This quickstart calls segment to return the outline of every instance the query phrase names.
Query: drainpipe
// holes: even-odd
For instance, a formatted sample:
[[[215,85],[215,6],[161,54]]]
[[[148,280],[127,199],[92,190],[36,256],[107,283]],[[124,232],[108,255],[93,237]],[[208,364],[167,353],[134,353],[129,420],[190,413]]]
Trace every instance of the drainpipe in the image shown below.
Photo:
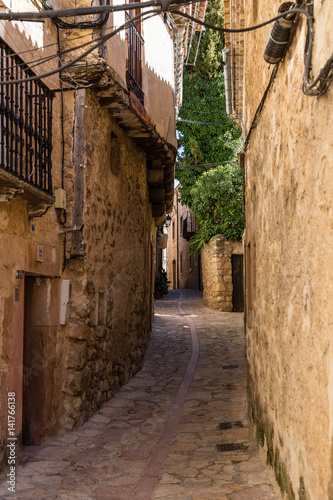
[[[178,115],[178,106],[177,102],[178,90],[178,76],[179,54],[179,45],[180,45],[178,28],[176,23],[173,17],[169,12],[168,14],[168,18],[173,30],[174,57],[174,83],[175,87],[174,94],[174,102],[175,112],[176,118]]]
[[[179,289],[179,223],[178,204],[178,190],[177,193],[177,203],[176,207],[177,215],[176,213],[177,219],[177,223],[176,227],[177,233],[177,271],[177,289]]]
[[[233,105],[234,107],[234,88],[233,84],[234,78],[234,64],[233,57],[234,59],[233,44],[233,33],[230,33],[230,76],[231,96],[231,114],[234,110]],[[233,0],[231,0],[230,3],[230,29],[233,29]]]
[[[224,76],[225,88],[226,110],[227,114],[230,115],[232,114],[231,92],[231,81],[230,68],[229,49],[222,49],[222,55],[224,67]]]

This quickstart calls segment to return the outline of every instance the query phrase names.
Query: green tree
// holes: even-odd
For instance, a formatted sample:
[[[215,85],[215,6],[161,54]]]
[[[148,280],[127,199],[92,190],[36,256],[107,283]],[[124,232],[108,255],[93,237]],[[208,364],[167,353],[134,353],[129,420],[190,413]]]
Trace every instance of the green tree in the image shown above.
[[[206,176],[204,168],[180,168],[185,165],[208,164],[216,164],[235,160],[241,144],[241,131],[225,112],[224,81],[221,52],[224,42],[222,34],[211,30],[204,30],[202,37],[195,66],[193,65],[199,39],[199,33],[195,34],[189,59],[190,65],[185,66],[183,84],[183,104],[180,110],[179,117],[185,120],[203,122],[214,122],[214,124],[204,124],[190,123],[179,121],[177,127],[178,132],[179,150],[176,168],[176,177],[182,185],[180,189],[181,203],[187,205],[198,217],[199,204],[199,191],[205,184],[200,181],[202,177],[211,179],[215,176],[210,172]],[[206,217],[200,217],[200,234],[196,237],[206,242],[223,227],[225,236],[231,238],[240,232],[225,229],[219,222],[218,217],[210,219]],[[223,5],[221,0],[209,0],[205,21],[209,23],[223,27]],[[210,190],[204,189],[204,196],[208,196]],[[224,190],[216,189],[223,196]]]
[[[195,236],[191,239],[191,251],[195,252],[199,250],[203,244],[208,242],[210,238],[216,234],[223,234],[227,239],[236,240],[241,239],[244,230],[243,199],[243,171],[239,166],[223,165],[202,174],[191,190],[192,202],[192,210],[196,214],[199,225],[199,229]]]

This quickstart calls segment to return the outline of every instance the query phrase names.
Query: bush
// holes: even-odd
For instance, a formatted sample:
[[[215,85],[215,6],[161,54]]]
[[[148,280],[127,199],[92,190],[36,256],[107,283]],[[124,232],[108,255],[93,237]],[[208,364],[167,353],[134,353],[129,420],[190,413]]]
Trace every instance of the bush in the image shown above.
[[[197,181],[191,191],[192,202],[191,209],[196,215],[198,220],[199,229],[195,236],[191,238],[191,253],[198,252],[204,243],[207,243],[211,237],[217,234],[223,234],[226,239],[235,240],[241,239],[244,229],[243,198],[243,170],[237,165],[222,165],[203,174]]]

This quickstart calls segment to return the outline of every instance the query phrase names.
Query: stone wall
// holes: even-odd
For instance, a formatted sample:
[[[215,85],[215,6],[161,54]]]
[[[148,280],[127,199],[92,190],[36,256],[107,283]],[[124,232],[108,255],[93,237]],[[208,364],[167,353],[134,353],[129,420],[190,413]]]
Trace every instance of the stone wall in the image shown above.
[[[72,313],[69,324],[60,328],[64,330],[68,347],[66,380],[64,386],[64,403],[63,424],[66,429],[71,429],[81,423],[117,390],[120,385],[139,370],[149,338],[152,316],[152,305],[151,294],[153,249],[155,245],[155,229],[148,200],[146,157],[131,141],[111,117],[108,110],[101,108],[93,92],[88,92],[85,99],[84,170],[83,236],[84,256],[69,259],[63,276],[71,279],[73,283]],[[111,169],[110,160],[115,153],[112,148],[111,132],[118,137],[119,148],[117,169]],[[70,166],[66,169],[66,177],[70,179],[74,168]],[[71,211],[74,200],[72,195],[69,201],[69,215]],[[68,258],[70,256],[71,242],[67,241]],[[68,132],[74,123],[69,121]]]
[[[110,109],[101,103],[100,89],[93,86],[88,89],[55,93],[53,101],[52,168],[52,192],[63,189],[65,207],[56,209],[54,194],[46,194],[38,188],[31,192],[29,183],[13,175],[17,189],[3,185],[9,170],[1,164],[0,220],[0,467],[6,464],[6,439],[8,435],[6,406],[8,392],[16,393],[16,421],[17,453],[19,457],[21,444],[38,444],[56,432],[74,429],[81,424],[128,379],[139,370],[149,338],[153,314],[153,287],[156,223],[150,196],[153,190],[148,187],[147,170],[155,161],[167,178],[164,185],[173,187],[173,166],[175,148],[167,142],[167,138],[156,133],[154,124],[143,107],[137,109],[126,88],[118,87],[109,100],[114,107]],[[36,58],[36,52],[24,52],[34,48],[44,55],[43,43],[57,45],[57,30],[51,22],[29,24],[29,38],[25,39],[20,23],[9,23],[5,38],[12,49]],[[69,318],[60,325],[61,293],[67,279],[72,285],[72,294],[68,304]],[[165,122],[159,126],[175,145],[173,102],[169,99],[170,105],[165,110]],[[108,90],[120,78],[109,66],[105,86]],[[61,83],[57,74],[44,81],[51,89],[60,90]],[[65,31],[61,40],[62,45],[77,33]],[[46,70],[58,68],[58,62],[54,60],[41,68]],[[63,83],[66,88],[77,84],[76,80],[66,73],[70,83]],[[165,196],[162,200],[160,217],[165,216]],[[99,77],[103,77],[104,62],[97,68]],[[36,9],[35,2],[26,0],[27,8]],[[69,2],[58,1],[57,7],[69,6]],[[172,88],[166,89],[164,81],[163,91],[172,95]],[[89,65],[83,64],[84,70],[89,74]]]
[[[28,187],[20,180],[13,190],[6,188],[6,179],[2,176],[0,190],[0,470],[4,466],[7,451],[8,423],[7,404],[8,392],[15,392],[16,407],[15,414],[15,435],[17,439],[16,452],[19,460],[21,451],[22,431],[24,426],[23,373],[28,381],[36,380],[42,372],[47,373],[43,389],[44,407],[36,418],[47,420],[43,422],[41,431],[45,437],[53,433],[61,412],[61,391],[58,387],[54,367],[61,373],[64,368],[65,354],[58,342],[57,326],[59,321],[59,277],[61,273],[63,248],[60,244],[57,229],[59,225],[55,208],[51,207],[55,199],[41,192],[24,190]],[[20,23],[4,23],[0,24],[0,36],[16,54],[24,53],[26,62],[36,59],[36,54],[41,52],[44,42],[43,31],[40,24],[37,29],[32,28],[34,23],[26,23],[25,37],[22,33]],[[30,348],[32,364],[28,364],[24,358],[24,330],[26,329],[28,312],[26,305],[29,298],[31,323],[38,335],[44,338],[44,351],[40,350],[39,346]],[[53,119],[53,156],[52,177],[53,189],[61,186],[61,169],[57,160],[61,155],[61,130],[56,119]],[[53,116],[60,115],[61,103],[59,94],[53,98]],[[44,72],[57,68],[57,62],[52,60],[43,65]],[[60,83],[56,77],[43,80],[50,89]],[[26,10],[36,11],[37,7],[31,2],[26,2]],[[47,47],[43,52],[43,57],[53,54],[53,48]],[[43,250],[42,259],[37,260],[37,250],[39,246]],[[40,299],[38,306],[33,302],[32,297]],[[32,216],[32,204],[37,216]],[[7,172],[1,169],[1,175],[6,176]],[[32,294],[28,295],[28,290],[35,290]],[[42,392],[40,385],[37,390]],[[38,293],[43,290],[42,296]]]
[[[22,435],[25,444],[37,444],[55,432],[66,429],[70,430],[82,423],[127,380],[139,370],[148,341],[152,318],[152,284],[155,238],[155,227],[148,198],[146,156],[112,120],[109,111],[100,107],[92,91],[85,101],[85,132],[84,151],[83,254],[74,258],[72,254],[72,234],[58,235],[57,228],[73,224],[75,172],[73,157],[73,136],[75,99],[73,93],[65,93],[65,153],[64,186],[67,197],[66,219],[58,220],[57,210],[52,206],[42,218],[28,218],[27,201],[18,198],[0,204],[1,263],[0,296],[1,369],[0,373],[1,401],[6,401],[8,391],[16,392],[16,430],[18,438],[18,457]],[[59,325],[61,283],[65,278],[72,281],[73,293],[68,325]],[[61,146],[60,127],[56,124],[54,132],[55,145],[54,152],[53,184],[55,189],[61,187]],[[120,160],[116,169],[111,169],[112,157],[111,130],[119,138]],[[1,412],[1,462],[4,458],[7,416]],[[31,405],[29,411],[23,400],[22,383],[23,371],[27,372],[25,390]],[[43,262],[36,261],[37,245],[43,246]],[[32,335],[31,346],[25,346],[28,337],[27,325],[31,325]],[[54,104],[55,112],[59,113],[59,94]],[[25,309],[31,310],[31,319],[26,318]],[[23,270],[23,276],[17,277],[16,270]]]
[[[333,286],[332,203],[333,192],[332,129],[333,86],[321,97],[307,97],[302,92],[306,27],[305,18],[301,16],[294,38],[279,68],[251,137],[246,153],[246,182],[245,189],[246,211],[247,351],[249,367],[249,391],[252,417],[256,426],[260,443],[285,499],[332,499],[333,469],[332,455],[333,423],[333,379],[332,320]],[[269,34],[270,26],[246,36],[246,79],[245,108],[247,133],[274,68],[265,63],[262,56]],[[333,42],[331,3],[325,2],[314,3],[315,41],[313,55],[313,75],[317,75],[331,54]],[[276,15],[280,2],[276,1],[269,3],[258,0],[251,0],[245,4],[245,26],[251,26]]]
[[[223,235],[214,235],[207,244],[204,245],[201,253],[202,259],[203,295],[203,301],[208,307],[222,311],[233,311],[233,294],[232,271],[232,265],[231,258],[232,254],[243,254],[243,248],[242,242],[236,241],[226,240]]]

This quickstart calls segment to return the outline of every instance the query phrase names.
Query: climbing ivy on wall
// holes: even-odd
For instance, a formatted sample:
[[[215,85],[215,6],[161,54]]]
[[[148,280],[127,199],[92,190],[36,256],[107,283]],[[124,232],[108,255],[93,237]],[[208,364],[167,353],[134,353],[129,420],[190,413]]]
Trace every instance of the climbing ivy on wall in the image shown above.
[[[189,123],[178,121],[177,128],[178,132],[179,150],[176,166],[218,163],[235,160],[237,153],[241,147],[241,132],[225,111],[224,82],[221,51],[224,43],[222,34],[207,29],[203,32],[195,65],[187,65],[184,70],[183,89],[183,102],[178,118],[191,121],[206,122],[205,124]],[[237,192],[240,172],[236,165],[231,167],[213,169],[206,173],[204,168],[192,168],[176,169],[176,177],[182,185],[180,189],[181,203],[186,205],[197,215],[200,228],[191,247],[197,250],[214,235],[221,232],[229,239],[240,239],[244,225],[241,209],[243,200],[237,195],[238,211],[234,207],[223,220],[217,215],[223,204],[223,198],[227,191],[218,183],[227,182],[229,186],[233,178],[232,169],[234,169],[237,180]],[[206,17],[208,23],[223,26],[223,5],[221,0],[209,0]],[[188,63],[194,63],[200,32],[196,32],[193,42]],[[215,214],[211,203],[216,203],[219,208]],[[221,199],[216,196],[212,196],[211,189],[215,189]],[[230,207],[231,201],[224,201]]]

